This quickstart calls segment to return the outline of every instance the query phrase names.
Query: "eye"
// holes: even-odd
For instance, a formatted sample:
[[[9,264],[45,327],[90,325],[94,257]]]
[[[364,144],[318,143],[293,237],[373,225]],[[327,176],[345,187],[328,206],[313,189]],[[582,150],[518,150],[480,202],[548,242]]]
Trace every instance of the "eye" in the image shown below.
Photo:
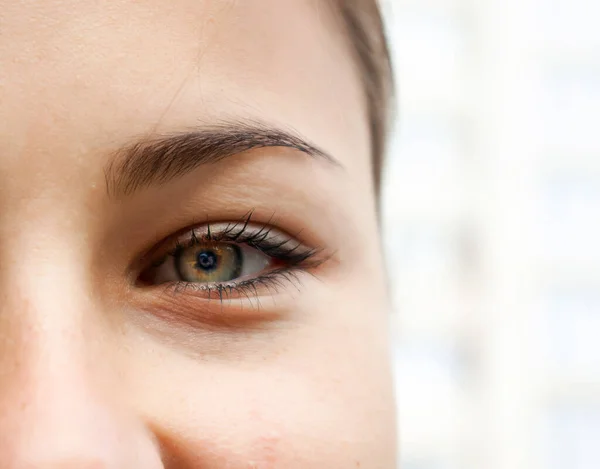
[[[308,247],[296,238],[271,226],[252,223],[248,218],[238,222],[199,226],[186,232],[174,240],[167,239],[145,256],[143,263],[147,266],[138,277],[138,285],[143,286],[163,285],[176,287],[184,285],[185,289],[178,290],[203,292],[209,296],[213,293],[226,290],[229,297],[237,292],[243,295],[259,294],[261,288],[268,293],[284,286],[285,281],[297,282],[299,271],[311,271],[327,259],[321,249]],[[162,251],[162,255],[154,254]]]
[[[158,284],[170,282],[208,283],[225,283],[257,275],[275,266],[277,262],[259,250],[246,245],[228,242],[212,241],[194,241],[190,246],[180,246],[172,253],[167,255],[160,264],[144,274],[145,283]]]

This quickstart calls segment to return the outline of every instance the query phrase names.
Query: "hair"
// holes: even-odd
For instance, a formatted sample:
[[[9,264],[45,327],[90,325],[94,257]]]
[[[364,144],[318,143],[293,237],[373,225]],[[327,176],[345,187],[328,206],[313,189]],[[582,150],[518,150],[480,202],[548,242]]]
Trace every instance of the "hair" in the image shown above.
[[[366,103],[371,137],[371,147],[373,178],[375,190],[379,192],[383,162],[387,137],[392,118],[394,98],[394,80],[389,50],[379,3],[377,0],[332,0],[335,7],[342,20],[365,92]]]

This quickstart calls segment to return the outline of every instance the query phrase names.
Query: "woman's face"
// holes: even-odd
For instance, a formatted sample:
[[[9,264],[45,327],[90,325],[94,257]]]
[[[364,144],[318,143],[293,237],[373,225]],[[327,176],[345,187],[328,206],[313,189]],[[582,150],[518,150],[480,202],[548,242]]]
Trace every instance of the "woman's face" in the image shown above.
[[[392,468],[395,450],[392,396],[387,364],[386,301],[371,180],[370,145],[363,91],[342,26],[322,0],[213,1],[209,0],[47,1],[0,1],[0,459],[4,468],[156,468],[307,469]]]

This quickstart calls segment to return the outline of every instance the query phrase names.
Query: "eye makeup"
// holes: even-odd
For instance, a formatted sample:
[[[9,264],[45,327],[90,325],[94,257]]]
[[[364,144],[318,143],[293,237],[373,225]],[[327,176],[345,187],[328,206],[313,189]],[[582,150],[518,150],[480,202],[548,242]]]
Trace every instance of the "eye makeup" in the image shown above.
[[[217,298],[221,302],[238,298],[256,299],[272,295],[291,285],[299,289],[300,274],[304,272],[310,273],[330,258],[323,248],[306,246],[297,236],[290,235],[268,223],[259,223],[252,221],[253,212],[237,222],[207,223],[191,228],[179,235],[171,237],[160,243],[144,257],[147,265],[138,277],[137,285],[141,288],[163,288],[175,295],[190,295],[207,299]]]

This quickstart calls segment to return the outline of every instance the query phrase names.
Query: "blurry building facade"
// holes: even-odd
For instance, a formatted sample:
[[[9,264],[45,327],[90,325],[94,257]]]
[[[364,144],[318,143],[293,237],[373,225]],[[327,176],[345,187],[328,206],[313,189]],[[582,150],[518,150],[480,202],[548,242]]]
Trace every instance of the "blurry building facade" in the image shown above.
[[[400,419],[400,456],[403,469],[588,469],[600,467],[600,129],[600,27],[600,3],[586,0],[387,0],[384,5],[398,81],[399,114],[387,162],[383,208],[386,256],[394,302],[395,356]]]

